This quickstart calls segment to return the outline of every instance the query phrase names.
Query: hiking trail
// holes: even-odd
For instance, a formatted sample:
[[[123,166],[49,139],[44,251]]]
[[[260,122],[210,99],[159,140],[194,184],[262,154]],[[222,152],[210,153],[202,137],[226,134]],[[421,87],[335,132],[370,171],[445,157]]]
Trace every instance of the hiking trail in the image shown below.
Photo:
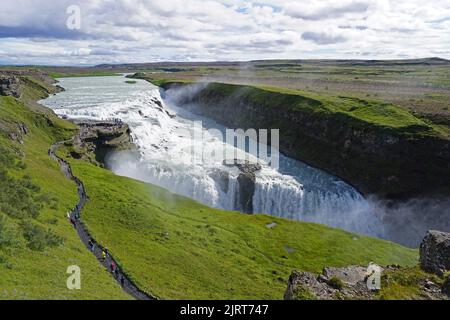
[[[62,141],[56,143],[51,146],[48,152],[50,157],[59,163],[62,171],[66,177],[76,183],[79,197],[79,201],[75,207],[70,213],[70,219],[75,221],[75,228],[79,237],[88,250],[93,253],[99,262],[109,271],[125,292],[126,292],[138,300],[156,300],[157,298],[146,293],[139,289],[137,285],[121,270],[120,266],[110,251],[105,260],[102,257],[102,252],[105,248],[94,239],[80,219],[81,215],[81,211],[85,205],[88,199],[84,185],[81,180],[74,176],[70,165],[67,161],[56,155],[56,149],[66,141]],[[110,269],[110,266],[113,261],[118,268],[118,272],[112,273]],[[92,251],[89,245],[89,240],[92,239],[94,246],[94,251]]]

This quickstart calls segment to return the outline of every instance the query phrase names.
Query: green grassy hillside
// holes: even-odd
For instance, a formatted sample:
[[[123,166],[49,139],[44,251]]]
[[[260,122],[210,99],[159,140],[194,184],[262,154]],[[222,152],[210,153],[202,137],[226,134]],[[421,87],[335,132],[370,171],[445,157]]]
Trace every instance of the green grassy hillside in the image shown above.
[[[123,177],[118,177],[108,171],[79,160],[71,159],[74,173],[85,182],[90,200],[83,214],[83,220],[96,239],[109,247],[121,261],[122,266],[143,289],[152,294],[165,299],[282,299],[290,271],[297,269],[319,272],[324,266],[343,266],[351,264],[367,264],[372,261],[382,265],[390,264],[413,265],[417,263],[417,252],[389,242],[360,236],[315,224],[296,222],[264,215],[248,215],[208,208],[192,200],[172,194],[160,188]],[[274,222],[276,226],[271,229],[266,226]]]
[[[130,298],[85,248],[74,230],[67,221],[66,212],[77,203],[76,186],[61,173],[58,164],[47,155],[48,149],[53,142],[70,137],[75,133],[75,127],[69,123],[59,120],[54,116],[33,112],[21,102],[11,97],[0,97],[0,299],[126,299]],[[78,265],[81,269],[81,290],[68,290],[66,286],[67,277],[66,270],[69,265]],[[46,93],[35,81],[35,90],[26,87],[21,100],[35,99]],[[26,134],[20,130],[19,125],[23,125],[28,129]]]

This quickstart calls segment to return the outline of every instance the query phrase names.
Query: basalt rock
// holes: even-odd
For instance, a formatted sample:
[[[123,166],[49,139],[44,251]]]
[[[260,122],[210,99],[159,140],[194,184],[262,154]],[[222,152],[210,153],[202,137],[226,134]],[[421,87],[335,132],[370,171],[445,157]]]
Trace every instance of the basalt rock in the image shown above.
[[[227,166],[234,166],[238,168],[241,172],[237,178],[238,184],[238,192],[239,208],[236,209],[246,213],[253,213],[253,198],[255,190],[256,175],[254,174],[261,169],[261,165],[258,163],[252,163],[246,160],[242,161],[235,159],[231,165],[225,160],[223,164]]]
[[[118,120],[112,120],[110,121],[73,121],[80,127],[80,131],[74,140],[74,149],[71,155],[75,158],[87,158],[87,160],[91,160],[90,155],[94,154],[96,162],[102,165],[106,165],[106,160],[110,152],[115,151],[135,151],[136,147],[132,140],[131,133],[128,125]]]
[[[23,136],[27,134],[28,134],[29,130],[27,126],[24,123],[20,122],[9,122],[2,119],[0,119],[0,134],[2,134],[12,140],[20,143],[23,144]]]
[[[427,234],[423,240],[420,246],[420,263],[422,268],[426,271],[435,273],[439,275],[443,275],[446,271],[450,271],[450,233],[443,232],[431,230]]]
[[[16,98],[20,98],[21,94],[20,87],[20,81],[19,77],[13,75],[7,74],[0,74],[0,95],[5,96],[11,96]]]
[[[240,210],[246,213],[253,213],[253,197],[255,190],[255,182],[256,178],[254,173],[240,173],[237,179],[239,186],[239,198]]]
[[[372,290],[368,288],[367,283],[368,272],[366,267],[358,266],[351,266],[342,268],[325,268],[321,274],[316,274],[308,272],[293,271],[289,279],[288,285],[284,295],[284,299],[289,300],[339,300],[343,299],[360,300],[369,300],[383,298],[383,295],[378,295],[378,290]],[[411,283],[415,283],[416,295],[416,299],[435,300],[448,300],[450,296],[450,276],[441,284],[435,281],[435,276],[429,274],[417,279],[414,274],[411,279]],[[407,274],[412,269],[393,265],[381,269],[381,279],[386,279],[381,281],[381,289],[391,284],[396,285],[395,277],[404,280],[411,276]]]

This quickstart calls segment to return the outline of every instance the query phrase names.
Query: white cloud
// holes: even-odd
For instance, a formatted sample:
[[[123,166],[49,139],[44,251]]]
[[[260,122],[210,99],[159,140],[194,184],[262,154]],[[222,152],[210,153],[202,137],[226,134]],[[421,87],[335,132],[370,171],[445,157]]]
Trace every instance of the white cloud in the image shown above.
[[[307,20],[318,20],[341,17],[352,13],[363,14],[367,12],[371,5],[371,0],[346,0],[338,1],[326,0],[322,1],[310,0],[299,2],[292,2],[285,5],[285,13],[290,16]]]
[[[421,57],[437,55],[450,59],[450,0],[437,0],[432,3],[416,0],[344,0],[340,1],[318,0],[295,1],[291,0],[260,0],[255,2],[246,0],[85,0],[36,1],[30,0],[3,0],[0,16],[0,63],[96,64],[101,63],[142,62],[161,60],[241,60],[272,58],[367,58]],[[81,7],[82,30],[69,30],[66,26],[66,8],[74,3]]]

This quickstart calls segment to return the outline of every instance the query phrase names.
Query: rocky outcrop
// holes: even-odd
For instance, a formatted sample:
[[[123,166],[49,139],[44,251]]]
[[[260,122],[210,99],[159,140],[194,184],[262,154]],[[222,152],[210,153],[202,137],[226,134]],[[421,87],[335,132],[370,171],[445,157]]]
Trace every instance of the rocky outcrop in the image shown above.
[[[24,136],[28,134],[29,130],[26,124],[22,122],[14,122],[8,121],[5,119],[0,119],[0,134],[1,134],[12,140],[20,143],[23,144],[23,140]]]
[[[428,231],[420,246],[420,263],[422,268],[426,271],[435,273],[442,276],[445,272],[450,271],[450,233],[446,233],[438,231]]]
[[[136,150],[136,147],[132,141],[131,132],[128,125],[119,120],[103,121],[98,121],[84,120],[82,121],[74,121],[80,128],[79,134],[74,138],[73,149],[71,156],[75,158],[83,158],[87,157],[90,161],[89,155],[95,155],[95,161],[105,166],[108,154],[113,151]]]
[[[225,160],[223,165],[230,166],[236,166],[241,172],[237,179],[239,187],[238,190],[239,204],[239,208],[236,209],[246,213],[253,213],[253,198],[255,190],[255,185],[256,177],[255,173],[261,169],[261,165],[258,163],[252,163],[248,161],[240,161],[235,159],[233,164],[227,164]]]
[[[301,300],[305,299],[322,300],[347,299],[373,299],[373,291],[369,289],[366,282],[367,278],[367,267],[355,266],[350,266],[343,268],[325,268],[320,275],[307,272],[301,272],[295,271],[290,275],[288,286],[284,296],[284,300]]]
[[[20,87],[20,80],[17,76],[9,74],[1,74],[0,72],[0,95],[7,96],[11,96],[16,98],[20,98],[21,94]]]
[[[368,268],[360,266],[351,266],[342,268],[325,268],[321,274],[316,274],[308,272],[293,271],[290,277],[284,299],[289,300],[339,300],[343,299],[358,300],[367,300],[384,299],[389,297],[384,296],[383,290],[391,291],[389,287],[392,286],[394,293],[403,290],[406,292],[415,292],[410,298],[424,300],[448,300],[450,297],[450,279],[443,282],[437,279],[435,275],[418,273],[410,268],[403,268],[399,266],[388,266],[381,269],[381,277],[380,290],[371,290],[367,284],[368,274]],[[398,296],[394,295],[394,299],[398,299]]]
[[[391,285],[402,287],[408,287],[407,291],[416,291],[415,298],[422,299],[443,299],[448,300],[450,296],[450,274],[443,279],[444,274],[450,270],[450,234],[437,231],[429,231],[420,246],[420,264],[425,273],[417,267],[412,269],[398,266],[389,266],[380,269],[380,280],[386,279],[380,282],[380,288]],[[380,298],[375,290],[371,290],[367,284],[370,267],[358,266],[339,268],[325,267],[320,275],[308,272],[292,271],[284,297],[288,300],[311,299],[325,300],[342,299],[375,299]]]
[[[22,144],[24,143],[23,140],[23,136],[27,134],[28,134],[29,129],[28,128],[24,123],[20,122],[21,123],[17,123],[15,127],[16,130],[13,131],[9,133],[9,138]]]

